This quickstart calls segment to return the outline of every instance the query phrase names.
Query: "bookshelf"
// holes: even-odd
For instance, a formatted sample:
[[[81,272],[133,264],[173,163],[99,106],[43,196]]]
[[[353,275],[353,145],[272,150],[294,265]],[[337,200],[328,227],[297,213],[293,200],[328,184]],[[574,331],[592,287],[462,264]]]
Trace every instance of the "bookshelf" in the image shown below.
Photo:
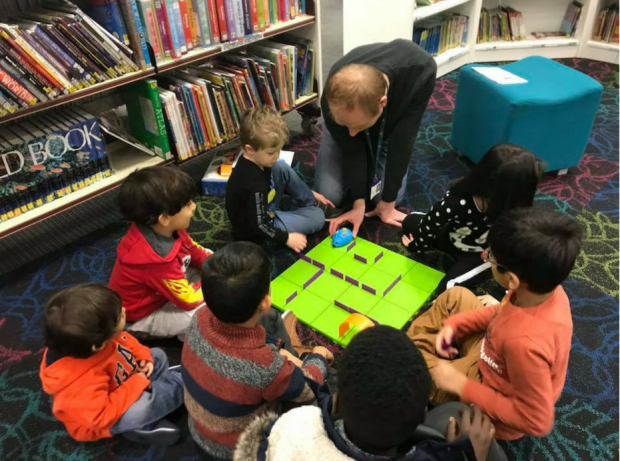
[[[211,58],[232,51],[237,51],[247,45],[285,33],[313,41],[315,48],[315,56],[314,93],[297,99],[286,113],[317,102],[322,90],[321,42],[320,31],[320,0],[305,0],[307,14],[273,25],[262,32],[255,33],[235,42],[228,42],[190,52],[177,59],[164,62],[158,65],[98,84],[83,90],[19,110],[0,119],[0,127],[7,122],[22,118],[36,118],[38,114],[53,108],[79,101],[82,106],[85,100],[90,107],[105,106],[104,100],[120,96],[119,91],[128,84],[148,78],[178,70],[192,64],[199,64]],[[0,242],[10,244],[13,234],[73,207],[78,206],[119,186],[127,175],[136,169],[153,166],[170,164],[176,162],[150,155],[120,141],[114,141],[107,144],[106,149],[113,173],[111,176],[70,194],[15,217],[5,222],[0,222]],[[7,0],[10,4],[5,12],[14,13],[42,3],[38,0]],[[204,157],[214,151],[234,144],[239,138],[234,138],[214,148],[203,152],[182,162],[176,160],[177,164],[193,164],[193,160]],[[79,5],[84,4],[79,0],[73,0]],[[198,167],[202,162],[196,162],[193,167]]]
[[[535,55],[553,58],[588,58],[618,64],[618,44],[592,40],[592,31],[600,9],[613,4],[613,0],[580,0],[583,5],[574,35],[568,38],[555,38],[537,39],[530,34],[536,32],[558,31],[571,0],[439,0],[429,6],[416,6],[416,0],[393,0],[388,7],[372,0],[343,0],[343,40],[345,53],[357,46],[377,42],[386,42],[399,38],[412,39],[416,23],[441,15],[461,14],[469,17],[467,44],[461,47],[450,49],[435,57],[438,67],[438,77],[469,63],[480,62],[512,61]],[[507,42],[500,41],[483,43],[476,42],[482,8],[495,9],[500,5],[514,8],[521,12],[528,36],[526,40]]]

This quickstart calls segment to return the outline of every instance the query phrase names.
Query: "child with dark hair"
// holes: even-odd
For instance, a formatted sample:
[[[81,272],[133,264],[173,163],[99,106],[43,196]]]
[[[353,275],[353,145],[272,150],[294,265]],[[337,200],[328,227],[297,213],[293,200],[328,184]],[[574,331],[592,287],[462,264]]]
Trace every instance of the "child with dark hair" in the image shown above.
[[[209,454],[218,459],[230,459],[238,437],[252,419],[268,410],[277,410],[282,402],[308,403],[315,399],[315,390],[325,379],[328,361],[334,360],[332,354],[323,347],[317,347],[301,362],[281,345],[289,340],[280,315],[271,307],[270,284],[271,262],[265,251],[255,243],[237,242],[228,245],[206,260],[203,269],[202,280],[207,308],[201,309],[192,320],[187,331],[187,338],[183,348],[182,357],[186,404],[189,414],[189,426],[193,439]]]
[[[117,293],[103,285],[87,284],[62,290],[49,300],[45,313],[45,348],[40,369],[40,376],[45,392],[53,396],[53,415],[64,424],[71,437],[79,441],[93,441],[121,434],[132,441],[161,445],[170,445],[177,441],[180,433],[178,427],[163,418],[183,404],[183,384],[180,372],[168,368],[167,357],[161,349],[144,347],[136,339],[123,329],[125,325],[125,310]]]
[[[249,110],[241,120],[240,137],[243,148],[243,154],[239,159],[228,182],[226,194],[226,208],[236,239],[258,242],[270,241],[280,245],[285,245],[297,252],[303,251],[307,243],[306,235],[319,231],[325,224],[325,214],[315,203],[324,207],[333,204],[322,195],[312,191],[289,165],[278,160],[282,147],[288,140],[288,129],[285,121],[272,107],[265,105]],[[292,200],[292,206],[289,210],[281,207],[281,199],[286,193]]]
[[[554,405],[564,387],[571,344],[572,322],[569,301],[560,284],[567,278],[580,251],[581,229],[576,221],[560,213],[524,208],[505,212],[494,224],[489,233],[489,247],[482,256],[491,264],[495,280],[509,291],[500,303],[488,295],[477,297],[466,289],[457,286],[440,295],[430,310],[413,321],[408,333],[423,354],[436,384],[430,399],[435,405],[458,397],[464,403],[478,405],[491,419],[496,426],[498,438],[510,440],[519,438],[526,434],[543,437],[551,431],[554,421]]]
[[[506,459],[504,453],[493,439],[494,429],[488,418],[475,409],[457,403],[439,407],[426,414],[431,382],[423,357],[404,332],[388,326],[376,326],[363,331],[354,337],[343,353],[338,363],[338,393],[332,397],[326,384],[319,391],[319,406],[306,406],[294,409],[279,417],[275,414],[268,414],[256,419],[240,437],[234,456],[235,461],[265,460],[270,461],[311,460],[353,460],[378,461],[386,459],[408,461],[460,461],[465,460],[494,461]]]
[[[495,220],[504,212],[514,208],[531,206],[542,171],[541,164],[529,150],[513,144],[499,144],[492,147],[472,169],[468,174],[449,187],[444,197],[433,206],[426,214],[415,212],[406,217],[403,223],[402,243],[410,250],[419,253],[433,248],[449,254],[455,259],[454,265],[449,269],[437,288],[438,294],[455,285],[474,287],[489,278],[488,265],[482,265],[480,254],[487,246],[487,235]]]
[[[213,253],[193,241],[186,231],[189,226],[196,207],[193,199],[196,194],[196,186],[192,178],[178,168],[161,166],[145,168],[131,173],[124,181],[119,191],[118,201],[122,214],[132,222],[128,232],[118,245],[116,262],[112,271],[109,285],[120,294],[127,312],[127,329],[141,338],[182,337],[193,315],[204,303],[200,282],[200,271],[203,261]]]

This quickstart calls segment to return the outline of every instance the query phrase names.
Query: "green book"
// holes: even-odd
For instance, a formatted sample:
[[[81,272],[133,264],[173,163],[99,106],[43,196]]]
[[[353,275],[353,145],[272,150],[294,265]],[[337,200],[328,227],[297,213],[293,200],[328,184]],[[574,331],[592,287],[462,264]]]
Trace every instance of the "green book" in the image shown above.
[[[137,139],[146,145],[151,149],[159,156],[167,160],[172,158],[165,122],[164,115],[159,96],[157,81],[153,79],[146,79],[128,86],[126,93],[127,103],[126,103],[131,132]]]

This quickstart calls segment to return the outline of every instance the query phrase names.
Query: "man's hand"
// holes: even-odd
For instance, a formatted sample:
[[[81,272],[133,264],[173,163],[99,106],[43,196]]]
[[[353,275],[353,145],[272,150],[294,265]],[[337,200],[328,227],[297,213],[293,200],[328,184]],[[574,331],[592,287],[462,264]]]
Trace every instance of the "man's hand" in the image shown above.
[[[336,219],[330,221],[329,232],[331,236],[345,223],[351,223],[353,227],[352,233],[355,238],[364,219],[365,203],[365,199],[358,199],[353,203],[353,208]]]
[[[448,326],[444,326],[437,335],[435,345],[437,354],[441,357],[448,359],[452,358],[458,354],[458,351],[452,344],[454,340],[454,332],[452,328]]]
[[[317,346],[313,348],[312,353],[318,354],[321,355],[327,360],[328,364],[329,364],[333,363],[334,359],[334,357],[332,353],[326,348],[322,346]]]
[[[444,391],[452,393],[458,396],[462,394],[468,379],[466,375],[459,371],[452,365],[448,362],[441,360],[439,360],[437,365],[430,370],[434,382],[437,388]]]
[[[332,208],[336,208],[336,206],[328,199],[323,195],[315,191],[311,191],[316,200],[321,203],[327,205],[331,206]]]
[[[307,239],[305,235],[300,233],[289,233],[289,236],[286,245],[294,251],[298,253],[302,251],[306,248],[307,244]]]
[[[411,243],[414,239],[412,235],[413,234],[406,235],[404,233],[401,239],[403,245],[407,248],[408,248]]]
[[[153,372],[154,368],[154,366],[153,362],[151,362],[144,360],[140,360],[138,363],[137,370],[139,373],[143,373],[148,378],[150,377]]]
[[[285,349],[279,349],[279,354],[285,357],[297,366],[300,367],[302,366],[302,361],[287,350]]]
[[[499,301],[492,296],[488,294],[484,294],[486,295],[477,296],[477,299],[481,302],[483,306],[490,306],[499,304]]]
[[[471,442],[476,456],[477,461],[486,461],[490,447],[494,439],[495,429],[488,416],[482,414],[481,410],[477,407],[473,407],[473,414],[468,410],[460,410],[461,418],[461,422],[457,435],[455,418],[451,417],[446,432],[446,437],[449,443],[461,436],[465,435],[469,436]]]
[[[395,209],[395,202],[385,202],[380,200],[374,210],[366,213],[366,217],[370,217],[377,216],[381,219],[381,221],[387,224],[402,228],[402,222],[406,216],[405,214]]]

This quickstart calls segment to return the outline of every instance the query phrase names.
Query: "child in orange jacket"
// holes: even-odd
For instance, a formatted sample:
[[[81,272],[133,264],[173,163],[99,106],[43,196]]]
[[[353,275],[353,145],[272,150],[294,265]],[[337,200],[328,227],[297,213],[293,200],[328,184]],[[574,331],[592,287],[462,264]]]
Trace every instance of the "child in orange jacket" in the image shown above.
[[[179,437],[179,428],[162,418],[183,404],[183,384],[180,372],[169,368],[165,353],[161,349],[145,347],[123,329],[125,325],[125,310],[117,293],[103,285],[90,284],[65,289],[50,299],[46,308],[45,323],[45,349],[40,369],[40,376],[44,391],[53,397],[53,415],[64,424],[71,437],[79,441],[92,441],[120,434],[133,441],[166,445],[174,443]]]

